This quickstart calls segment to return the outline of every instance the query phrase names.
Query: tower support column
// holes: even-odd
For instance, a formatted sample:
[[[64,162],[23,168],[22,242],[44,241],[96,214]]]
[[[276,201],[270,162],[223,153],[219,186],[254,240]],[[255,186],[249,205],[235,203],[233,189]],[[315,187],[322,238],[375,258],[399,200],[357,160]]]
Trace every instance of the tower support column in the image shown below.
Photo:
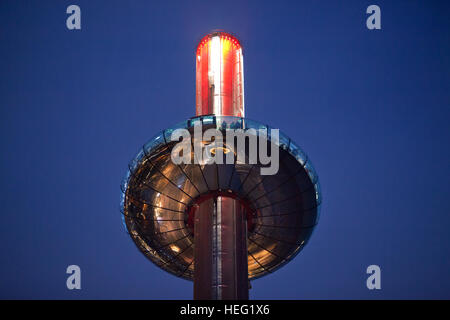
[[[204,201],[200,203],[195,215],[194,228],[195,257],[194,268],[194,299],[209,300],[248,300],[248,272],[247,249],[247,225],[245,209],[238,200],[228,197],[219,196]]]

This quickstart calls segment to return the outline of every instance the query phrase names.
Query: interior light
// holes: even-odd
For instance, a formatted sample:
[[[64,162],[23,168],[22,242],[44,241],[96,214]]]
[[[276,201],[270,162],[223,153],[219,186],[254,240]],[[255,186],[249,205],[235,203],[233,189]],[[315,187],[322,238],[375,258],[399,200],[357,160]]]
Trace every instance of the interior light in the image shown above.
[[[225,155],[226,154],[229,153],[231,150],[227,148],[223,147],[213,147],[215,148],[211,148],[210,152],[213,154],[216,154],[216,149],[221,149]]]

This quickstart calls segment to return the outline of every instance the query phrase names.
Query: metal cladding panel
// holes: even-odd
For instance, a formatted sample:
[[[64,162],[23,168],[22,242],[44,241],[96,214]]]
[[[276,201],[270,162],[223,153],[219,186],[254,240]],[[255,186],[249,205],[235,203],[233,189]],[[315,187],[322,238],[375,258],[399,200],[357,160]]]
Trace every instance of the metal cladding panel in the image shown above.
[[[220,250],[221,276],[219,289],[220,293],[221,300],[244,300],[248,299],[248,276],[247,253],[247,229],[245,211],[241,204],[238,200],[227,197],[217,197],[217,209],[220,216]]]
[[[232,96],[233,80],[233,66],[234,60],[233,49],[230,41],[221,38],[222,54],[221,68],[221,72],[220,91],[222,102],[222,115],[234,115]]]
[[[243,64],[242,49],[238,40],[229,34],[222,32],[216,32],[210,34],[203,38],[197,48],[196,61],[196,116],[210,114],[242,117],[245,115],[244,108],[244,95]]]
[[[195,258],[194,267],[194,299],[199,300],[209,300],[214,296],[213,287],[213,258],[212,243],[213,245],[212,233],[213,217],[212,213],[214,210],[214,199],[210,199],[205,201],[199,206],[197,214],[195,218],[195,224],[194,239],[195,243],[194,254]]]

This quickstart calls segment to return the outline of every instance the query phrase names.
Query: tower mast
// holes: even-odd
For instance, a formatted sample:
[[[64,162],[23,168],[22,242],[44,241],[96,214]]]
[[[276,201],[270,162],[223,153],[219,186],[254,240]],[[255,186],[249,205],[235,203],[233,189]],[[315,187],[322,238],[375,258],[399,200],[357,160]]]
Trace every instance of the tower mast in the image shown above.
[[[194,222],[194,299],[248,299],[247,225],[245,207],[238,199],[226,196],[219,192],[198,204]],[[244,102],[243,61],[242,49],[238,40],[230,34],[222,32],[215,32],[209,34],[202,39],[198,46],[196,56],[196,116],[211,114],[218,116],[234,116],[245,117]]]

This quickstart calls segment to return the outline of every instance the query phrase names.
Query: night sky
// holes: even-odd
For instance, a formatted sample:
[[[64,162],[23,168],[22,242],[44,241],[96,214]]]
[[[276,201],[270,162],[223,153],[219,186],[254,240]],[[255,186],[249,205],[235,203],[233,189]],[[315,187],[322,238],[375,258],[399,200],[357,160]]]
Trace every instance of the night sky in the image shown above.
[[[197,42],[212,29],[223,29],[238,35],[244,50],[246,117],[282,130],[304,149],[313,162],[321,181],[323,200],[319,224],[305,249],[291,262],[273,274],[254,281],[249,295],[253,299],[450,299],[450,151],[450,5],[448,1],[157,1],[25,1],[0,0],[0,191],[2,221],[0,225],[0,299],[192,299],[192,283],[172,276],[156,267],[140,253],[124,229],[119,211],[120,183],[133,156],[145,142],[159,132],[195,114],[195,50]],[[373,3],[381,6],[381,30],[366,29],[366,8]],[[81,266],[81,290],[66,289],[66,267],[72,264]],[[81,30],[66,29],[66,8],[73,3],[81,7]],[[366,268],[373,263],[381,267],[381,290],[366,289]]]

